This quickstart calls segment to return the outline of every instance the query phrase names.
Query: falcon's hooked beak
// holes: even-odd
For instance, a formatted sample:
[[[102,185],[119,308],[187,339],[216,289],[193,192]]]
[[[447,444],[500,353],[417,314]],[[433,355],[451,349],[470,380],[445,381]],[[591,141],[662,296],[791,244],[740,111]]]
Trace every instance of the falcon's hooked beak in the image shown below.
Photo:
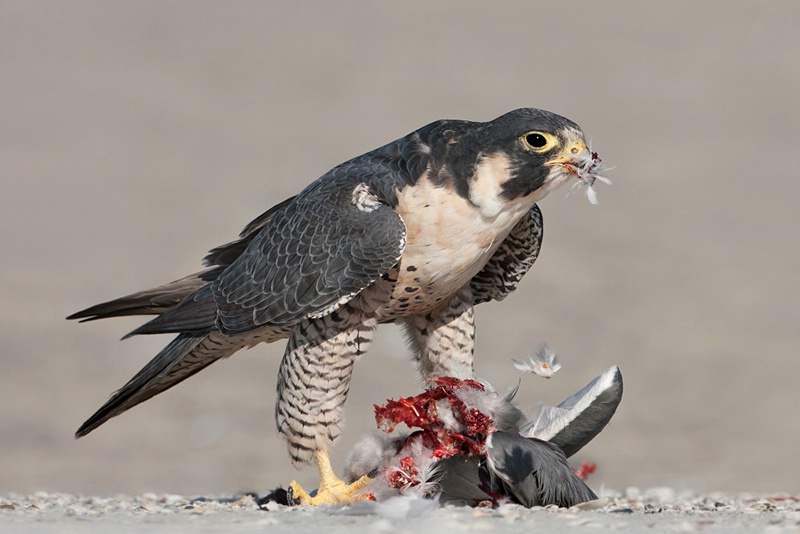
[[[556,157],[545,163],[546,166],[560,165],[571,166],[576,164],[582,158],[591,157],[591,153],[582,138],[578,138],[571,142],[565,151],[564,151]]]
[[[591,152],[582,137],[578,137],[570,142],[565,150],[554,158],[544,163],[545,166],[554,166],[562,172],[557,172],[555,178],[565,179],[572,175],[579,180],[577,186],[587,187],[587,197],[592,204],[597,204],[596,193],[592,187],[597,180],[608,184],[612,183],[605,176],[605,168],[596,152]]]

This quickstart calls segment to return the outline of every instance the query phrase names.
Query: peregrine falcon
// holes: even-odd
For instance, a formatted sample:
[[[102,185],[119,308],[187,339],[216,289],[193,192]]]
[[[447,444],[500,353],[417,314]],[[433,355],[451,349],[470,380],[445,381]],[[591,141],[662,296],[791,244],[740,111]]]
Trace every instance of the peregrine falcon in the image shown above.
[[[580,127],[566,118],[538,109],[526,108],[512,111],[486,123],[457,120],[438,120],[384,146],[336,166],[296,195],[269,209],[244,228],[239,239],[211,250],[204,260],[204,270],[159,287],[93,306],[68,317],[85,321],[125,315],[158,315],[128,335],[174,333],[176,337],[76,431],[81,438],[113,417],[183,381],[214,362],[262,342],[288,339],[279,371],[275,414],[278,432],[285,437],[293,464],[315,461],[320,471],[320,488],[313,498],[293,481],[290,488],[301,501],[314,504],[346,501],[366,483],[365,479],[348,486],[333,474],[326,450],[342,431],[341,418],[355,360],[368,349],[376,325],[395,321],[406,330],[418,369],[423,377],[472,375],[475,331],[473,305],[509,295],[537,258],[542,240],[542,215],[536,203],[562,184],[572,181],[590,187],[601,175],[598,156],[589,151]]]

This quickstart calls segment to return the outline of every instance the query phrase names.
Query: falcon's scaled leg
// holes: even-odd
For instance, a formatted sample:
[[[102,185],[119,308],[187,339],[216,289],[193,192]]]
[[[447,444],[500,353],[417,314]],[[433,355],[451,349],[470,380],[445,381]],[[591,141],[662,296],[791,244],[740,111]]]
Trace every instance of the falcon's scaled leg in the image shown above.
[[[367,484],[369,478],[347,485],[336,477],[330,465],[327,450],[333,440],[341,434],[342,407],[347,397],[354,361],[367,350],[377,323],[375,319],[365,319],[361,313],[349,306],[344,307],[318,319],[304,321],[296,326],[288,342],[279,373],[276,408],[277,430],[285,436],[293,463],[305,463],[314,460],[320,471],[320,487],[313,498],[294,481],[289,485],[294,497],[304,504],[331,504],[349,502],[357,498],[356,494]]]
[[[441,306],[430,312],[405,318],[402,322],[408,336],[419,370],[423,377],[438,376],[456,376],[460,378],[471,378],[473,373],[473,356],[475,335],[474,312],[471,291],[468,286],[463,288]]]

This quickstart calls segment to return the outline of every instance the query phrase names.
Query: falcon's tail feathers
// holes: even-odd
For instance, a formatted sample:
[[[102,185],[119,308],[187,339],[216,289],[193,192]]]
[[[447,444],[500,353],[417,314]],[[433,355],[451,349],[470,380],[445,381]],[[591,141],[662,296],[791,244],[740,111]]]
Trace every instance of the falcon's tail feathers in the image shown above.
[[[171,333],[204,334],[215,327],[218,310],[212,292],[210,284],[202,287],[184,299],[180,303],[122,337],[123,340],[135,335]]]
[[[230,342],[217,332],[207,334],[180,334],[162,350],[122,388],[113,394],[109,400],[76,431],[76,439],[86,435],[110,419],[181,382],[218,360],[231,355],[245,345]]]
[[[133,315],[158,315],[170,310],[194,292],[215,279],[244,252],[247,247],[275,214],[293,201],[294,196],[274,206],[249,223],[241,233],[240,238],[230,243],[212,249],[202,262],[209,268],[155,288],[142,291],[90,307],[70,315],[67,320],[79,319],[83,322],[106,318]]]
[[[80,319],[80,322],[84,322],[107,318],[135,315],[155,315],[163,313],[173,308],[188,296],[217,278],[224,268],[218,267],[213,267],[158,287],[138,292],[106,302],[95,305],[75,313],[67,317],[68,320]]]

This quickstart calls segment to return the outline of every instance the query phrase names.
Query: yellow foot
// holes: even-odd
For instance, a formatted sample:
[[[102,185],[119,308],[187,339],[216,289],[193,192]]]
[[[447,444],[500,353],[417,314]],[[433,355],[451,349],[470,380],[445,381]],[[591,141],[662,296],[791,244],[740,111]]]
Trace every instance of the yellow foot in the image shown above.
[[[347,484],[337,478],[333,481],[329,480],[327,485],[322,485],[313,497],[295,481],[290,482],[287,492],[288,492],[289,503],[296,502],[300,504],[317,506],[324,505],[328,505],[351,504],[360,501],[375,499],[369,492],[363,492],[372,480],[369,476],[364,476],[351,484]]]
[[[289,503],[298,502],[305,505],[327,505],[348,504],[364,500],[375,500],[372,495],[364,491],[372,480],[367,476],[362,477],[351,484],[347,484],[336,476],[332,469],[328,455],[325,450],[318,450],[313,454],[320,473],[320,486],[316,493],[313,497],[307,492],[295,481],[291,482],[287,491]]]

